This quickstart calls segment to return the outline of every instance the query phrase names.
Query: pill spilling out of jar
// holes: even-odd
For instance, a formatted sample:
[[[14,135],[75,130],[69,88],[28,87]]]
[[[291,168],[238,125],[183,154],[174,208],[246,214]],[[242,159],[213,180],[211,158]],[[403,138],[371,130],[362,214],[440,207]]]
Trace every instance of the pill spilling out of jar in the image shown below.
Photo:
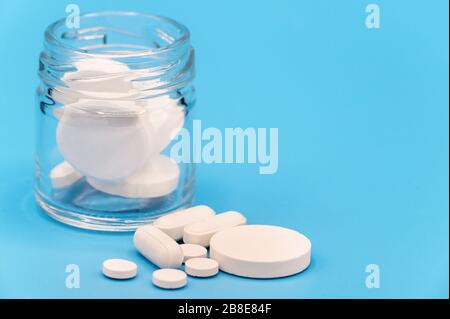
[[[310,265],[311,257],[311,242],[306,236],[294,230],[282,227],[270,225],[246,225],[247,219],[242,213],[234,211],[217,214],[210,208],[204,204],[186,209],[177,211],[159,218],[152,224],[142,226],[137,229],[133,238],[135,248],[158,269],[154,270],[152,276],[152,283],[159,288],[170,289],[182,288],[188,284],[188,277],[203,278],[215,277],[220,271],[243,277],[254,278],[281,278],[301,273]],[[103,268],[104,275],[114,278],[129,278],[128,273],[135,274],[132,270],[131,263],[113,259],[109,267]],[[208,240],[208,245],[189,244],[185,242],[185,236],[183,236],[183,245],[176,241],[178,228],[181,228],[183,233],[196,231],[204,242],[207,234]],[[209,246],[209,250],[203,246]]]

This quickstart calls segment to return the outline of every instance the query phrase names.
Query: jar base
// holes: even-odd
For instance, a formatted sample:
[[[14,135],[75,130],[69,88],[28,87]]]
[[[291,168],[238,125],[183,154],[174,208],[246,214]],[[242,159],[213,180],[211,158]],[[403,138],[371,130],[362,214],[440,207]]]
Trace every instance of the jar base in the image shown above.
[[[184,197],[182,201],[178,201],[176,206],[167,207],[157,211],[153,210],[124,213],[117,213],[95,212],[90,213],[79,211],[68,210],[53,204],[36,190],[35,195],[36,203],[51,217],[56,220],[65,224],[84,229],[100,231],[123,232],[133,231],[138,227],[142,225],[151,223],[159,217],[178,209],[186,208],[192,206],[194,198],[194,191]]]

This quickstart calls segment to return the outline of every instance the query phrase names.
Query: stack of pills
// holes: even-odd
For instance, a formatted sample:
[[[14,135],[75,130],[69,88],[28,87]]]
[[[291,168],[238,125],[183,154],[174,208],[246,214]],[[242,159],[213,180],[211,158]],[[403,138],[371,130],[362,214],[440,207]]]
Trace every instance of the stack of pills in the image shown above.
[[[134,244],[139,252],[160,269],[153,272],[152,283],[159,287],[169,289],[181,288],[187,284],[187,275],[195,277],[211,277],[217,274],[219,270],[240,276],[254,278],[276,278],[288,276],[301,272],[309,266],[311,255],[311,244],[308,238],[296,231],[281,227],[266,225],[246,225],[246,219],[240,212],[232,211],[216,214],[211,208],[201,205],[178,211],[161,217],[152,224],[139,227],[136,231],[134,237]],[[123,265],[117,265],[117,270],[105,269],[104,263],[104,272],[106,276],[111,277],[111,273],[117,273],[117,279],[124,279]],[[134,268],[130,264],[125,273],[132,274]],[[184,271],[180,269],[184,262]],[[207,247],[210,249],[208,258]],[[182,240],[183,244],[178,243]]]
[[[53,88],[52,97],[63,106],[54,109],[53,114],[59,120],[56,131],[56,142],[65,161],[54,167],[49,174],[54,188],[68,187],[84,176],[91,186],[105,193],[130,198],[151,198],[167,195],[176,189],[180,173],[179,165],[168,157],[161,154],[184,125],[185,109],[179,104],[180,96],[164,95],[146,99],[141,97],[143,81],[132,81],[137,77],[144,76],[136,73],[141,71],[130,70],[127,64],[105,58],[87,58],[73,63],[77,71],[65,73],[62,79],[64,86]]]

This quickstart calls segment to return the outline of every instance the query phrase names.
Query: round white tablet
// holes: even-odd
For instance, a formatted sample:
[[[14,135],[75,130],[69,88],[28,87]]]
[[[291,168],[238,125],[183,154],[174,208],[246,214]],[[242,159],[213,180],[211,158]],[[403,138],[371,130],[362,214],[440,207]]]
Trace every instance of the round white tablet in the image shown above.
[[[130,78],[133,74],[126,64],[107,58],[84,58],[73,63],[77,70],[73,72],[66,72],[63,77],[63,81],[68,88],[60,87],[56,89],[64,94],[62,102],[68,98],[75,97],[93,98],[106,100],[111,99],[124,98],[128,96],[133,89],[133,86]]]
[[[90,177],[87,178],[88,183],[95,188],[105,193],[130,198],[151,198],[164,196],[169,194],[177,188],[180,171],[178,164],[167,156],[160,155],[156,155],[151,157],[146,166],[140,171],[121,181],[104,181]]]
[[[183,107],[176,105],[176,100],[171,100],[172,104],[164,105],[160,107],[153,109],[148,109],[149,124],[154,132],[157,140],[156,142],[158,151],[162,151],[169,145],[172,140],[178,133],[184,125],[185,115],[185,111]]]
[[[193,258],[186,261],[185,266],[185,270],[188,275],[196,277],[209,277],[213,276],[217,274],[219,269],[219,265],[217,261],[207,258]]]
[[[125,72],[129,70],[127,64],[112,59],[106,58],[95,58],[89,57],[73,61],[73,65],[76,67],[77,71],[75,72],[69,72],[64,75],[70,76],[74,77],[72,76],[78,72],[87,72],[90,74],[97,75],[101,73],[113,73],[111,74]]]
[[[135,277],[137,273],[137,265],[133,262],[123,259],[108,259],[103,262],[103,274],[108,277],[115,279],[129,279]]]
[[[131,105],[123,105],[118,102],[96,101],[87,101],[78,103],[73,107],[66,106],[57,127],[57,133],[56,137],[58,146],[65,159],[76,169],[84,175],[103,180],[116,180],[126,178],[142,169],[156,149],[152,131],[147,123],[145,115],[140,113],[146,111]]]
[[[193,244],[181,244],[180,246],[182,250],[183,254],[183,262],[185,262],[190,259],[194,258],[205,257],[207,256],[207,249],[204,247],[199,245]]]
[[[78,181],[78,180],[83,176],[75,170],[67,161],[63,161],[63,162],[54,167],[51,171],[50,174],[51,181],[54,188],[63,188],[71,185]]]
[[[183,287],[187,284],[187,278],[186,273],[180,270],[176,269],[171,269],[168,268],[164,269],[160,269],[153,272],[152,276],[152,280],[153,284],[161,288],[168,289],[177,289]]]
[[[296,231],[281,227],[266,225],[243,225],[221,231],[217,233],[211,238],[210,247],[210,257],[218,262],[221,270],[239,276],[257,278],[274,278],[292,275],[302,271],[308,267],[310,263],[311,249],[311,243],[309,239]]]

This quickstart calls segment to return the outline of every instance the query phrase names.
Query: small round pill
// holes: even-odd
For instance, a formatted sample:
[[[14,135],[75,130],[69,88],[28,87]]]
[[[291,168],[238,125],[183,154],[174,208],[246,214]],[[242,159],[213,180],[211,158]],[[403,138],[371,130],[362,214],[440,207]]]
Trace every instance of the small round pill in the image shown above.
[[[153,272],[152,277],[152,283],[156,286],[165,289],[176,289],[184,287],[187,283],[187,278],[186,273],[180,270],[176,269],[164,268],[166,269],[160,269]]]
[[[137,265],[133,262],[123,259],[108,259],[103,262],[103,274],[108,277],[115,279],[129,279],[135,277],[137,273]]]
[[[183,262],[185,262],[190,259],[195,258],[206,257],[207,255],[207,249],[204,247],[199,245],[193,244],[181,244],[180,246],[182,250],[183,254]]]
[[[186,261],[185,266],[185,270],[188,275],[196,277],[210,277],[216,275],[218,272],[219,267],[218,262],[212,259],[206,258],[193,258]]]
[[[59,189],[57,188],[62,188],[67,187],[73,184],[79,180],[83,176],[73,168],[67,161],[63,161],[63,162],[53,168],[50,173],[51,182],[53,187]]]

